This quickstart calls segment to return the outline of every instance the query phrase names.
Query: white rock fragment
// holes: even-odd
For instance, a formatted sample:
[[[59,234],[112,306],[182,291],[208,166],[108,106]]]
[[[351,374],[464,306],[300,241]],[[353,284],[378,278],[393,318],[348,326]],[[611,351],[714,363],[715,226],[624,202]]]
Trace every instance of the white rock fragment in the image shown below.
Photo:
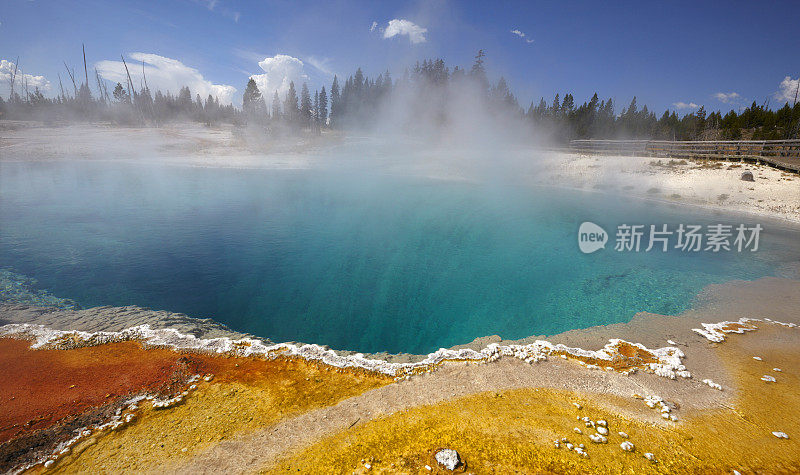
[[[654,454],[652,453],[646,452],[648,453],[644,453],[644,457],[651,461],[655,462],[656,460]]]
[[[605,436],[608,435],[609,432],[607,428],[603,426],[598,426],[596,429],[598,433]]]
[[[663,403],[663,399],[657,396],[648,396],[644,398],[644,402],[647,406],[651,408],[655,408],[656,405],[662,405]]]
[[[573,403],[573,404],[578,410],[582,409],[582,405],[576,402]]]
[[[779,368],[773,368],[773,371],[777,372],[781,372],[782,370]]]
[[[601,427],[607,427],[607,421],[601,419],[596,422],[597,425]]]
[[[435,458],[438,463],[448,470],[454,470],[460,463],[460,459],[459,455],[455,450],[449,449],[443,449],[435,454]]]
[[[769,382],[776,382],[776,379],[772,376],[768,375],[764,375],[760,378],[762,381]]]
[[[371,464],[367,463],[363,466],[368,470],[371,469]]]
[[[621,449],[625,451],[630,452],[634,451],[635,447],[632,443],[628,441],[625,441],[620,444]]]
[[[703,329],[691,329],[695,332],[701,335],[710,341],[719,343],[725,340],[725,333],[736,333],[741,334],[747,331],[755,330],[747,326],[750,322],[755,322],[759,321],[758,319],[740,318],[739,320],[734,322],[730,321],[725,321],[712,324],[705,323],[701,323]],[[735,329],[731,329],[731,325],[736,325]]]
[[[556,439],[554,442],[554,447],[557,449],[561,448],[560,447],[560,440]]]
[[[629,437],[627,433],[625,432],[620,431],[619,433],[618,431],[619,436],[625,439],[627,439]]]
[[[54,464],[54,460],[50,459],[48,459],[48,460],[44,462],[44,467],[47,468],[48,468]]]
[[[573,430],[574,432],[578,434],[582,434],[582,432],[580,428],[576,427]]]
[[[600,434],[590,434],[589,436],[590,440],[594,443],[607,443],[607,437],[604,436]]]
[[[212,374],[208,374],[203,377],[203,379],[204,381],[209,382],[214,378],[214,375]]]
[[[720,384],[716,383],[710,379],[704,379],[702,382],[712,388],[718,390],[722,391],[722,388]]]
[[[772,434],[776,437],[780,439],[788,439],[789,437],[785,432],[775,431],[773,431]]]
[[[678,344],[672,340],[667,340],[667,343],[674,346]]]
[[[759,361],[763,361],[761,357],[757,356],[755,356],[751,357],[755,360]]]
[[[566,443],[565,447],[569,450],[573,450],[574,446],[574,445],[570,443]]]
[[[425,465],[425,469],[428,471],[432,471],[432,469],[429,465]]]

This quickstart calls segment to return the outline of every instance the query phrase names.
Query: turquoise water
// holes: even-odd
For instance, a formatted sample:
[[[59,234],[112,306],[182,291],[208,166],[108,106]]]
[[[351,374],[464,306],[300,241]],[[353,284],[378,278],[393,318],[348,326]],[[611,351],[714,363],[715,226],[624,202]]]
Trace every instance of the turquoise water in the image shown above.
[[[753,218],[745,219],[606,195],[547,187],[449,182],[371,172],[252,170],[177,167],[105,162],[70,162],[66,163],[7,163],[0,165],[0,266],[37,279],[42,289],[85,306],[136,305],[214,318],[238,330],[280,341],[314,342],[345,350],[424,353],[494,334],[513,339],[629,320],[639,310],[673,315],[687,308],[698,291],[707,284],[772,275],[781,263],[800,259],[796,236],[766,229],[757,253],[618,253],[609,248],[587,256],[578,251],[576,230],[582,221],[592,221],[613,231],[619,223],[754,223]]]

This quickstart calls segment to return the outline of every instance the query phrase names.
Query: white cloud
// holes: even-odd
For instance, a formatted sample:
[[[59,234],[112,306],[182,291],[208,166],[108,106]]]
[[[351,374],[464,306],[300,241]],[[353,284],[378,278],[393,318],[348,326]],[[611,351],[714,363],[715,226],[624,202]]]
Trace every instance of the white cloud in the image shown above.
[[[219,4],[219,0],[193,0],[197,3],[206,7],[210,11],[214,11],[218,12],[224,16],[233,19],[237,24],[241,16],[240,12],[233,10],[224,6],[217,8]]]
[[[408,20],[402,19],[393,19],[389,21],[382,38],[387,39],[399,35],[407,35],[411,43],[414,44],[422,43],[426,42],[425,34],[428,30]]]
[[[534,42],[534,40],[527,37],[526,33],[525,33],[518,29],[514,29],[509,32],[523,39],[529,44]]]
[[[718,92],[713,95],[714,98],[723,103],[731,103],[735,101],[740,98],[739,94],[735,92],[726,93]]]
[[[198,94],[204,99],[209,95],[216,97],[223,104],[230,104],[236,90],[233,86],[227,85],[214,84],[204,78],[198,70],[187,66],[177,60],[154,54],[144,53],[132,53],[128,56],[135,61],[128,61],[128,65],[135,88],[139,89],[143,83],[141,62],[145,63],[145,75],[149,88],[153,93],[157,90],[168,91],[176,95],[182,86],[188,86],[192,93],[193,97]],[[120,61],[100,61],[94,65],[102,77],[110,81],[125,84],[127,80],[124,64]]]
[[[800,77],[797,79],[793,79],[789,76],[786,76],[780,84],[779,89],[775,96],[778,101],[793,104],[796,98],[800,101],[800,96],[796,96],[798,89],[798,84],[800,84]]]
[[[684,102],[676,102],[672,104],[678,109],[697,109],[701,106],[693,102],[686,103]]]
[[[331,68],[330,63],[331,62],[330,58],[319,58],[312,56],[306,57],[306,62],[326,75],[333,77],[334,73]]]
[[[264,73],[251,76],[255,82],[264,97],[269,101],[276,90],[280,97],[284,97],[289,87],[290,82],[294,81],[296,89],[300,89],[302,82],[308,81],[308,77],[304,72],[304,64],[300,59],[284,54],[276,54],[275,56],[266,58],[258,63]]]
[[[24,82],[27,81],[28,89],[31,94],[37,86],[43,94],[51,90],[51,84],[44,76],[27,74],[20,68],[16,72],[14,89],[20,96],[24,96]],[[15,66],[13,61],[4,60],[0,60],[0,94],[4,99],[8,98],[10,91],[10,80],[14,72]]]
[[[370,32],[373,32],[376,28],[378,24],[376,21],[373,21],[370,27]]]

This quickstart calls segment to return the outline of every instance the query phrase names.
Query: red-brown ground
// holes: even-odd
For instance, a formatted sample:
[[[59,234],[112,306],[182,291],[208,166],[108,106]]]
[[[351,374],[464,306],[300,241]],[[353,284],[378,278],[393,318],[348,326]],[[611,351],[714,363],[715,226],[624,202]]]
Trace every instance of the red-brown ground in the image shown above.
[[[30,341],[0,338],[0,373],[3,379],[0,388],[0,443],[30,432],[47,427],[65,418],[83,413],[91,408],[110,404],[124,396],[145,391],[169,391],[171,384],[178,382],[178,377],[197,370],[197,362],[171,350],[143,351],[139,342],[124,342],[67,350],[29,350]]]
[[[58,444],[74,437],[80,429],[106,422],[131,395],[156,393],[166,397],[175,396],[185,389],[187,379],[194,374],[212,374],[214,383],[232,383],[265,389],[276,388],[269,391],[271,404],[289,411],[318,401],[335,404],[337,394],[348,395],[351,391],[339,388],[343,384],[357,393],[391,382],[391,378],[358,371],[344,371],[314,362],[291,358],[240,358],[222,355],[181,352],[165,348],[144,348],[140,342],[129,341],[66,349],[30,349],[30,341],[0,337],[0,473],[35,461],[52,453]],[[324,380],[329,379],[339,384],[320,384]]]

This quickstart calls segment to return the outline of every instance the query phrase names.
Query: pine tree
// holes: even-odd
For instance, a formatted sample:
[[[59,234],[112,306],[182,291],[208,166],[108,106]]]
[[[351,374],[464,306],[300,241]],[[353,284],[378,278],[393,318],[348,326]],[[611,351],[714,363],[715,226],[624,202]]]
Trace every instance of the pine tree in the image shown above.
[[[327,95],[324,85],[320,91],[319,100],[319,121],[321,127],[325,127],[327,124],[328,110],[327,112],[328,102]]]
[[[472,68],[470,72],[471,77],[476,81],[483,90],[487,90],[489,82],[485,71],[484,64],[484,60],[485,54],[484,50],[480,49],[476,55]]]
[[[116,101],[121,103],[124,102],[129,102],[129,98],[128,94],[120,83],[118,82],[113,91],[113,96]]]
[[[180,90],[177,100],[179,110],[184,114],[190,114],[192,110],[192,99],[190,90],[187,86],[183,86]]]
[[[318,131],[320,126],[319,118],[320,114],[319,105],[319,92],[315,90],[312,113],[312,121],[313,127]]]
[[[331,105],[330,118],[331,126],[334,126],[337,121],[338,121],[340,112],[341,104],[340,90],[337,76],[335,74],[331,88]]]
[[[262,95],[253,78],[250,77],[243,95],[243,110],[249,118],[263,118],[264,106]]]
[[[550,111],[550,116],[555,119],[559,118],[561,114],[561,111],[560,98],[559,94],[556,94]]]
[[[308,88],[306,83],[303,83],[301,90],[300,107],[300,125],[303,127],[309,127],[311,124],[312,114],[312,110],[313,106]]]
[[[274,121],[280,120],[282,115],[281,112],[281,106],[280,101],[277,90],[276,90],[273,97],[272,104],[272,109],[271,114]]]
[[[299,126],[299,117],[300,113],[298,105],[298,98],[293,80],[289,86],[283,107],[283,113],[287,123],[293,126]]]

